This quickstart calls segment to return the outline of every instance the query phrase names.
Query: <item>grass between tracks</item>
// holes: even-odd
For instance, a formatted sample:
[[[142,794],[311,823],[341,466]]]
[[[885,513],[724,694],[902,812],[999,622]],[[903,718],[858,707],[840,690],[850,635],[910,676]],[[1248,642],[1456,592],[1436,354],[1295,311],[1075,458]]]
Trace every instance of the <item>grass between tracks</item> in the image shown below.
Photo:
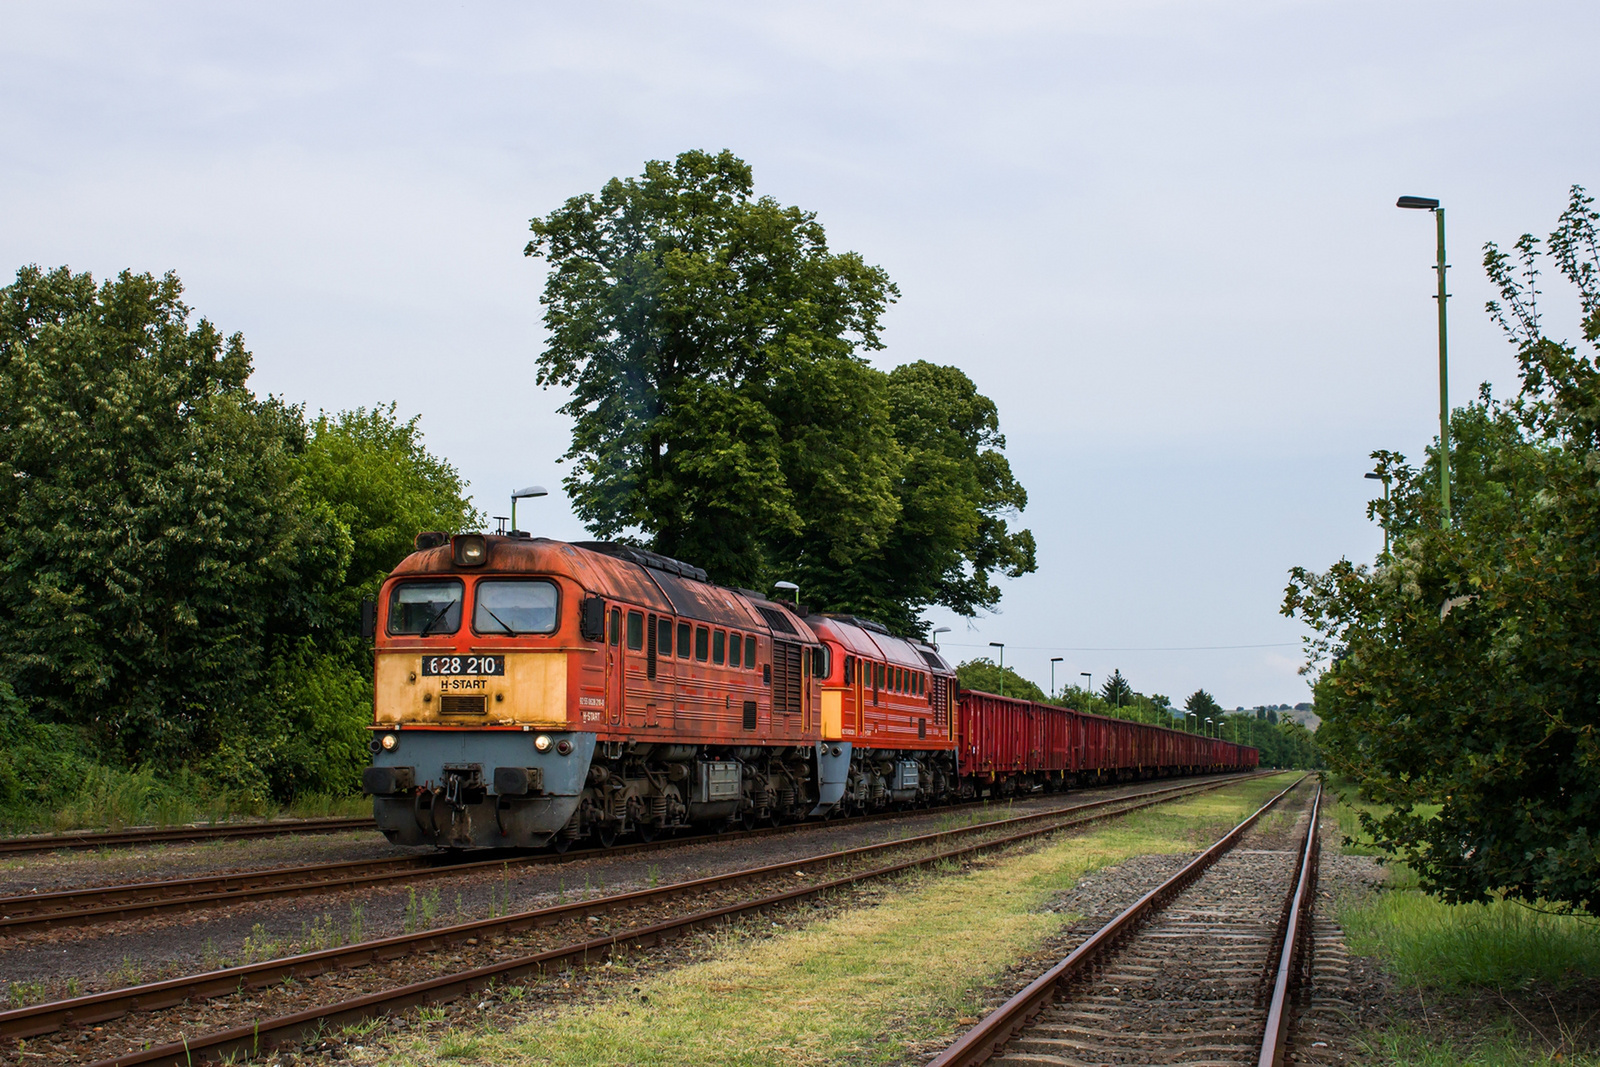
[[[1380,893],[1340,906],[1339,917],[1351,952],[1377,958],[1396,981],[1392,1021],[1366,1036],[1367,1052],[1374,1063],[1399,1067],[1443,1067],[1456,1064],[1490,1067],[1530,1064],[1600,1065],[1593,1051],[1600,1041],[1594,1030],[1600,1005],[1600,918],[1555,914],[1505,900],[1485,904],[1449,905],[1422,892],[1408,866],[1391,865]],[[1359,834],[1358,810],[1379,810],[1356,799],[1352,784],[1335,780],[1328,796],[1341,830],[1353,840],[1342,849],[1346,854],[1382,855]]]
[[[1190,851],[1207,844],[1295,778],[1286,774],[1175,802],[1031,848],[1008,851],[964,872],[924,873],[881,884],[880,903],[760,940],[733,940],[716,958],[656,975],[593,1003],[540,1015],[508,1031],[458,1030],[389,1051],[390,1064],[653,1065],[883,1064],[896,1060],[910,1044],[951,1036],[961,1018],[978,1014],[982,992],[1011,963],[1077,917],[1045,911],[1043,906],[1089,872],[1136,855]]]

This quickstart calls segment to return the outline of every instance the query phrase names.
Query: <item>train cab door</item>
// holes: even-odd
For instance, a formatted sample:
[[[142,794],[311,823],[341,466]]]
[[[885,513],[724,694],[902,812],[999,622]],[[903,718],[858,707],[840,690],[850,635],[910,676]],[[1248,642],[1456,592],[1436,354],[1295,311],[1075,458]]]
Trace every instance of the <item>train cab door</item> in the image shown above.
[[[613,725],[619,725],[622,719],[625,697],[625,666],[622,653],[622,634],[624,623],[624,613],[621,607],[614,605],[608,611],[606,657],[606,693],[607,721]]]

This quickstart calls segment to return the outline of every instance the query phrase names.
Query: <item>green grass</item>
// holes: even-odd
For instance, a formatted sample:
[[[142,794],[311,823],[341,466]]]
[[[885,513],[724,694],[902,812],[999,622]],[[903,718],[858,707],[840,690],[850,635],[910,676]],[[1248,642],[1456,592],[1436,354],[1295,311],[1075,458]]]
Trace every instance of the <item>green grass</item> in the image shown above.
[[[150,768],[127,770],[92,764],[70,797],[48,806],[37,804],[0,808],[0,833],[18,834],[60,832],[84,829],[117,829],[133,826],[172,826],[278,816],[309,818],[371,814],[371,799],[362,796],[340,797],[311,793],[281,807],[256,803],[216,791],[192,771],[182,767],[171,776],[159,776]]]
[[[911,1042],[950,1038],[960,1018],[978,1013],[983,990],[1011,964],[1077,917],[1048,911],[1043,906],[1090,871],[1140,854],[1185,852],[1223,832],[1294,778],[1285,775],[1167,804],[1028,851],[1014,852],[966,873],[916,875],[875,885],[883,893],[876,907],[854,907],[810,924],[781,913],[720,934],[711,960],[621,984],[614,993],[500,1033],[424,1038],[391,1053],[390,1064],[457,1062],[582,1067],[604,1064],[655,1065],[880,1064],[900,1059]],[[633,975],[627,960],[608,967],[611,974]],[[752,941],[747,933],[759,928],[774,936]],[[528,991],[530,1003],[540,1000],[537,986]]]
[[[1549,1051],[1532,1047],[1524,1040],[1509,1032],[1491,1035],[1467,1048],[1449,1039],[1437,1039],[1427,1034],[1393,1031],[1367,1042],[1365,1062],[1374,1067],[1600,1067],[1600,1059],[1590,1055]]]
[[[1408,869],[1398,868],[1382,895],[1367,905],[1347,910],[1340,916],[1351,949],[1357,953],[1381,957],[1397,977],[1408,984],[1454,992],[1475,988],[1518,989],[1536,981],[1560,987],[1576,979],[1600,977],[1600,921],[1589,917],[1551,914],[1508,901],[1450,906],[1417,890]]]

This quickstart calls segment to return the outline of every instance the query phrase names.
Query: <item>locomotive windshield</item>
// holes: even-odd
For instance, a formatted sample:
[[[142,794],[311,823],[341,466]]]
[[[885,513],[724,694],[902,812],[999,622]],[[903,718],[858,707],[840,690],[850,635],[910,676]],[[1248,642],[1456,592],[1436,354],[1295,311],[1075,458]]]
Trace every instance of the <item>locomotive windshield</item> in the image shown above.
[[[557,589],[552,581],[535,579],[483,579],[475,586],[474,630],[479,633],[532,634],[553,633],[557,626]]]
[[[404,582],[396,585],[391,594],[386,631],[392,635],[412,634],[420,636],[454,633],[460,628],[463,585],[460,580]]]

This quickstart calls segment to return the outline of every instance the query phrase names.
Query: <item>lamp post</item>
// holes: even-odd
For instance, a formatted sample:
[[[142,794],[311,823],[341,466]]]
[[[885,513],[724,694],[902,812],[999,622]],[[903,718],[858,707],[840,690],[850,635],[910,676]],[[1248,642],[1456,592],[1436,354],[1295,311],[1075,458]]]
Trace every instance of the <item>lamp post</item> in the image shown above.
[[[1397,207],[1432,211],[1436,219],[1437,249],[1436,269],[1437,273],[1438,331],[1440,397],[1440,495],[1442,511],[1441,519],[1443,528],[1450,529],[1450,445],[1447,376],[1447,319],[1446,306],[1448,295],[1446,288],[1445,213],[1438,199],[1402,195],[1397,201]]]
[[[931,636],[933,646],[937,652],[939,646],[937,640],[938,635],[942,633],[951,632],[951,627],[940,627],[933,630]]]
[[[778,581],[773,584],[775,589],[783,591],[792,591],[794,595],[794,603],[797,608],[799,605],[799,586],[795,583],[788,581]]]
[[[1085,686],[1085,692],[1086,698],[1085,703],[1087,709],[1088,700],[1092,699],[1092,676],[1091,672],[1080,672],[1081,676],[1087,679]]]
[[[533,485],[516,491],[511,494],[511,531],[514,535],[517,531],[516,514],[517,500],[525,498],[542,497],[548,495],[548,491],[543,486]]]
[[[1208,716],[1205,720],[1208,726],[1214,723],[1213,719]],[[1212,733],[1210,729],[1206,729],[1206,735],[1208,738],[1212,736]]]
[[[1064,657],[1053,657],[1050,659],[1051,669],[1051,698],[1053,702],[1056,698],[1055,675],[1055,665],[1063,661]]]
[[[1000,688],[999,696],[1004,696],[1004,652],[1005,644],[1002,642],[989,642],[989,646],[999,648]]]
[[[1382,524],[1384,533],[1384,555],[1388,556],[1390,548],[1388,524],[1388,508],[1390,496],[1390,486],[1391,478],[1387,473],[1377,472],[1365,473],[1364,478],[1374,480],[1381,480],[1384,488],[1384,499],[1385,507],[1384,520]]]

